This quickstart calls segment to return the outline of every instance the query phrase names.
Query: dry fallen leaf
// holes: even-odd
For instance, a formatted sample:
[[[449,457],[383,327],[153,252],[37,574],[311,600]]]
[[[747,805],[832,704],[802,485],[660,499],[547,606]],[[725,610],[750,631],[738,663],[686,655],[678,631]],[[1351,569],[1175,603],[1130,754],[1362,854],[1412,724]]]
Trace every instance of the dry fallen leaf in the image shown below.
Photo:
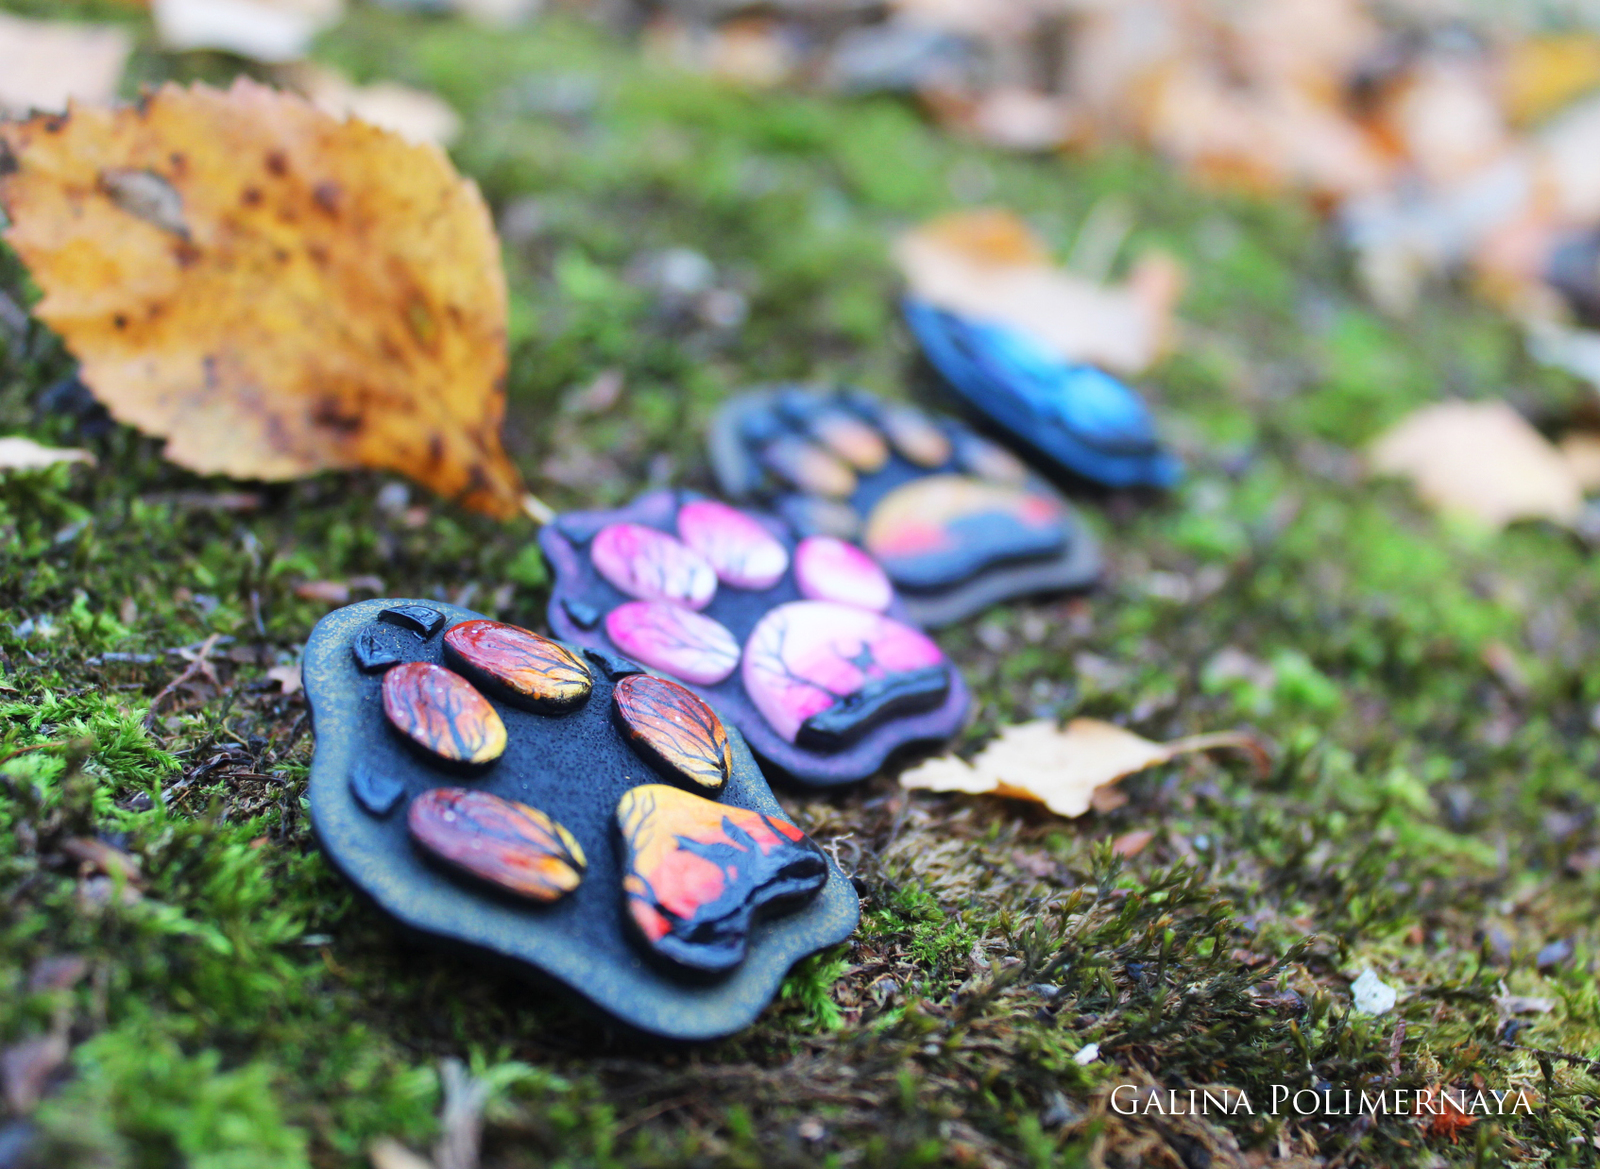
[[[1457,1095],[1453,1095],[1449,1089],[1436,1085],[1429,1089],[1426,1097],[1419,1091],[1416,1115],[1420,1118],[1425,1114],[1428,1118],[1422,1125],[1426,1135],[1434,1138],[1447,1137],[1452,1144],[1456,1143],[1461,1132],[1475,1123],[1478,1117],[1463,1109],[1457,1102]]]
[[[304,57],[316,33],[338,21],[343,13],[343,0],[151,0],[157,29],[165,46],[175,50],[218,49],[270,64]]]
[[[1546,1014],[1554,1011],[1556,1000],[1545,997],[1511,995],[1502,981],[1500,985],[1500,992],[1493,997],[1493,1001],[1500,1015],[1508,1017],[1529,1014]]]
[[[535,17],[543,5],[543,0],[455,0],[454,7],[456,11],[483,24],[500,27],[509,27]]]
[[[267,678],[278,683],[283,695],[289,696],[301,691],[303,683],[300,663],[292,663],[287,665],[275,666],[266,671]]]
[[[1242,748],[1264,766],[1267,757],[1258,740],[1244,733],[1228,732],[1190,736],[1165,744],[1154,743],[1122,728],[1097,720],[1079,717],[1060,729],[1050,718],[1008,726],[968,764],[954,755],[933,759],[900,775],[900,784],[907,789],[991,794],[1040,802],[1061,816],[1078,817],[1088,810],[1098,788],[1183,754],[1223,747]]]
[[[669,15],[653,20],[645,30],[645,51],[649,57],[678,67],[709,74],[736,85],[759,89],[771,88],[791,78],[798,61],[793,45],[774,21],[759,16],[734,19],[714,28],[688,23]]]
[[[1503,154],[1510,144],[1508,128],[1485,63],[1453,56],[1424,56],[1385,111],[1386,128],[1401,147],[1411,167],[1428,183],[1444,186],[1464,181]]]
[[[47,447],[23,436],[0,437],[0,471],[38,469],[64,462],[79,462],[94,465],[97,459],[90,452],[77,448],[57,448]]]
[[[732,82],[758,88],[766,88],[782,83],[791,75],[795,65],[795,55],[776,23],[759,17],[732,20],[717,29],[703,44],[706,66],[713,75]]]
[[[1128,796],[1119,788],[1113,785],[1103,785],[1093,790],[1090,800],[1090,807],[1096,812],[1103,815],[1117,810],[1128,802]]]
[[[434,1163],[427,1158],[414,1152],[394,1138],[382,1137],[373,1142],[368,1151],[369,1159],[372,1169],[434,1169]]]
[[[1576,519],[1583,504],[1579,480],[1560,452],[1504,402],[1451,402],[1424,407],[1407,416],[1373,442],[1368,454],[1373,471],[1411,479],[1423,500],[1442,511],[1465,515],[1497,528],[1522,518],[1546,519],[1564,524]]]
[[[1207,183],[1270,194],[1293,184],[1323,195],[1341,198],[1378,189],[1389,178],[1390,165],[1365,131],[1342,114],[1335,104],[1292,87],[1272,87],[1259,91],[1242,90],[1223,69],[1209,63],[1185,62],[1162,71],[1150,86],[1143,107],[1143,133],[1153,147]]]
[[[11,1110],[17,1115],[27,1115],[36,1107],[45,1094],[48,1083],[65,1062],[70,1050],[65,1027],[58,1025],[45,1035],[18,1043],[0,1052],[0,1087]]]
[[[711,4],[696,16],[658,19],[651,38],[683,62],[763,83],[822,78],[847,91],[915,92],[940,122],[1007,148],[1033,151],[1131,141],[1164,155],[1193,179],[1256,191],[1302,190],[1336,219],[1358,254],[1360,276],[1379,307],[1399,315],[1411,309],[1433,275],[1468,273],[1481,289],[1526,318],[1528,297],[1542,293],[1561,321],[1555,260],[1574,235],[1600,230],[1600,31],[1579,28],[1535,34],[1527,21],[1502,21],[1448,0],[1383,4],[1370,0],[904,0],[865,5],[839,0],[793,0],[779,5]],[[1051,279],[1047,261],[1010,272],[918,254],[915,237],[900,256],[914,287],[947,308],[1015,323],[1057,344],[1064,354],[1129,372],[1149,360],[1148,324],[1109,288]],[[976,170],[955,183],[963,198],[987,185]],[[1463,36],[1436,36],[1447,9]],[[1148,294],[1172,285],[1164,278],[1143,286]]]
[[[298,63],[277,72],[281,80],[305,96],[320,108],[337,117],[353,117],[398,134],[410,142],[429,142],[446,147],[460,134],[461,118],[450,105],[435,94],[390,81],[382,81],[363,86],[355,84],[334,70],[309,63]]]
[[[520,507],[521,481],[501,448],[506,289],[490,215],[474,185],[456,175],[443,153],[356,121],[341,123],[300,98],[241,79],[229,91],[166,85],[135,108],[74,107],[70,115],[0,124],[0,201],[13,222],[6,235],[45,292],[35,314],[60,333],[81,364],[81,377],[119,419],[167,439],[166,456],[196,471],[275,480],[358,466],[393,469],[480,511],[507,518]]]
[[[1580,431],[1564,435],[1558,445],[1560,453],[1583,491],[1588,492],[1600,489],[1600,434],[1592,431]]]
[[[1429,178],[1345,205],[1342,212],[1349,238],[1359,251],[1362,276],[1383,308],[1404,314],[1416,302],[1427,274],[1469,265],[1477,288],[1519,317],[1558,329],[1566,316],[1561,297],[1548,283],[1556,250],[1573,232],[1600,223],[1600,96],[1579,101],[1522,138],[1509,134],[1485,79],[1467,84],[1459,72],[1407,90],[1409,97],[1390,113],[1396,142],[1415,141],[1405,152],[1409,165]],[[1470,102],[1464,95],[1475,87],[1480,90]]]
[[[1138,855],[1151,841],[1154,837],[1154,831],[1144,829],[1130,832],[1117,837],[1112,844],[1112,850],[1116,855],[1128,858]]]
[[[1600,218],[1600,94],[1580,101],[1549,122],[1532,141],[1540,166],[1538,185],[1551,200],[1550,213],[1560,225],[1595,224]]]
[[[319,580],[307,581],[295,586],[294,591],[298,598],[340,605],[347,604],[355,590],[364,590],[376,595],[381,595],[385,589],[383,579],[373,575],[359,575],[346,580]]]
[[[132,36],[120,26],[28,20],[0,13],[0,113],[24,114],[34,109],[62,112],[70,99],[103,103],[113,98],[132,47]]]
[[[134,886],[142,885],[143,877],[137,860],[121,850],[99,839],[90,837],[75,837],[67,839],[60,847],[63,853],[79,862],[83,873],[99,873],[121,879]]]
[[[28,988],[30,992],[70,989],[89,973],[90,967],[88,960],[77,954],[68,953],[44,957],[36,962],[29,975]]]
[[[890,0],[889,7],[901,18],[917,24],[980,37],[1003,38],[1016,38],[1025,34],[1037,18],[1036,8],[1042,7],[1025,0],[986,0],[976,3],[971,0]]]
[[[1014,150],[1040,152],[1062,148],[1083,135],[1084,129],[1078,114],[1070,104],[1056,96],[1018,87],[1006,87],[993,90],[974,103],[963,120],[965,129],[987,143]]]
[[[1175,260],[1163,255],[1146,256],[1135,267],[1128,282],[1119,286],[1101,284],[1053,266],[1044,246],[1018,218],[1007,211],[985,210],[944,215],[900,237],[894,255],[913,293],[932,304],[974,318],[1008,325],[1029,334],[1068,361],[1096,364],[1120,373],[1136,373],[1150,365],[1164,350],[1183,276]]]
[[[1530,353],[1540,363],[1562,369],[1600,389],[1600,330],[1567,328],[1546,319],[1531,317],[1524,321],[1525,333]]]
[[[344,581],[319,580],[304,582],[294,587],[295,595],[301,599],[318,601],[340,605],[348,603],[351,593],[350,586]]]

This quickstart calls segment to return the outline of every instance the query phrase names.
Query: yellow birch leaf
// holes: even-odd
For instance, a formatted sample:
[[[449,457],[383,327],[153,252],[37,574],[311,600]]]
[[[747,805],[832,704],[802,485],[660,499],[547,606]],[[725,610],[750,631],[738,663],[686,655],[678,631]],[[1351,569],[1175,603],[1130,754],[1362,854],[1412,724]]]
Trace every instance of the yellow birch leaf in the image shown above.
[[[1504,95],[1508,113],[1514,122],[1523,125],[1535,122],[1559,110],[1577,97],[1600,86],[1600,35],[1578,32],[1531,37],[1517,41],[1509,49],[1504,69]]]
[[[1096,790],[1125,777],[1187,753],[1231,746],[1248,751],[1259,764],[1266,761],[1265,751],[1254,737],[1233,731],[1191,736],[1160,745],[1110,723],[1079,717],[1060,729],[1051,718],[1008,726],[969,763],[954,756],[938,757],[900,775],[903,788],[999,795],[1042,803],[1055,813],[1069,818],[1083,815],[1092,805]]]
[[[45,293],[34,313],[59,333],[81,364],[81,376],[118,419],[167,439],[166,457],[198,472],[274,480],[360,466],[396,470],[469,507],[503,518],[516,513],[523,490],[501,446],[507,293],[491,217],[474,184],[457,176],[442,152],[357,121],[340,121],[301,99],[241,78],[228,90],[167,85],[132,107],[73,106],[67,115],[0,123],[0,201],[12,223],[5,235]]]

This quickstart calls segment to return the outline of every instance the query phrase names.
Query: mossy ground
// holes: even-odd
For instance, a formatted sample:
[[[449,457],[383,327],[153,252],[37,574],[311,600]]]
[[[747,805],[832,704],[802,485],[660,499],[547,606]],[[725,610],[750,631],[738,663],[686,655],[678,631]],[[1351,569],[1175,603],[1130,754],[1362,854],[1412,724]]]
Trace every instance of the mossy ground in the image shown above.
[[[904,795],[885,777],[838,796],[785,795],[794,816],[860,877],[866,908],[857,938],[798,967],[758,1026],[715,1046],[668,1050],[617,1036],[546,995],[405,941],[333,873],[314,847],[302,801],[312,740],[303,703],[271,681],[328,604],[296,597],[302,582],[376,575],[391,595],[436,595],[538,626],[546,587],[528,523],[497,526],[361,474],[258,489],[253,509],[160,460],[158,443],[40,400],[71,363],[46,332],[0,322],[0,431],[94,447],[101,466],[0,478],[0,1046],[66,1027],[72,1069],[32,1117],[51,1166],[351,1167],[380,1135],[426,1147],[436,1133],[440,1060],[457,1056],[491,1081],[486,1166],[682,1165],[1595,1163],[1600,1027],[1596,934],[1600,569],[1568,533],[1532,526],[1491,537],[1436,521],[1400,489],[1361,482],[1349,452],[1410,406],[1444,396],[1506,395],[1539,420],[1571,411],[1578,389],[1531,366],[1510,326],[1450,288],[1435,288],[1413,321],[1390,323],[1364,306],[1334,245],[1308,209],[1196,193],[1154,162],[1114,151],[1088,160],[1016,159],[952,141],[899,101],[746,94],[654,66],[592,29],[558,19],[512,35],[362,9],[319,52],[360,77],[390,76],[438,89],[468,118],[456,157],[502,216],[514,305],[508,442],[539,490],[556,507],[611,505],[656,482],[709,486],[699,435],[721,397],[758,378],[840,378],[901,395],[910,364],[884,245],[891,231],[929,214],[977,201],[1016,207],[1064,252],[1098,200],[1122,199],[1138,223],[1124,253],[1159,244],[1188,263],[1184,350],[1141,382],[1193,472],[1170,500],[1089,500],[1111,552],[1107,586],[1091,598],[1012,605],[940,636],[981,695],[968,746],[1009,720],[1072,712],[1114,719],[1152,737],[1250,725],[1277,744],[1273,774],[1197,759],[1137,776],[1122,809],[1068,823],[996,800]],[[1450,1139],[1408,1118],[1263,1116],[1271,1086],[1526,1089],[1532,1110],[1479,1121]],[[627,278],[638,255],[680,245],[700,250],[750,308],[742,328],[704,327],[669,313]],[[1248,1088],[1255,1116],[1118,1117],[1105,1096],[1119,1083]],[[1404,993],[1380,1019],[1350,1013],[1349,981],[1367,966]],[[138,861],[142,884],[98,876],[67,841],[106,840]],[[599,416],[573,408],[573,391],[611,368],[623,373],[621,400]],[[226,76],[229,65],[142,53],[136,76]],[[71,989],[28,989],[40,961],[70,953],[89,963]],[[1509,1019],[1494,1002],[1501,992],[1551,999],[1552,1011]],[[1142,829],[1155,837],[1124,862],[1109,842]],[[214,634],[212,669],[172,683]],[[0,283],[25,302],[26,278],[6,258]]]

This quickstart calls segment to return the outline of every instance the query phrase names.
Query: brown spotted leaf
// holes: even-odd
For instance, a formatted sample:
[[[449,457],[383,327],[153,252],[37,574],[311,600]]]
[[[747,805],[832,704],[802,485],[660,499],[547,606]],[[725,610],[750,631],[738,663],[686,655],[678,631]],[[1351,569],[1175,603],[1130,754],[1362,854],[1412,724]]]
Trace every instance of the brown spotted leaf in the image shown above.
[[[715,792],[723,786],[732,767],[731,747],[725,728],[714,711],[694,694],[675,682],[651,675],[639,674],[626,677],[616,685],[613,694],[617,715],[633,743],[704,790]]]
[[[517,511],[523,488],[498,438],[504,407],[506,289],[490,215],[475,186],[457,175],[442,152],[357,121],[342,122],[301,99],[241,78],[228,90],[166,85],[134,107],[73,106],[69,114],[0,123],[0,203],[12,222],[5,235],[45,293],[35,311],[80,359],[82,377],[120,420],[167,439],[166,456],[194,470],[244,478],[287,479],[332,469],[364,466],[396,470],[472,508],[505,518]]]

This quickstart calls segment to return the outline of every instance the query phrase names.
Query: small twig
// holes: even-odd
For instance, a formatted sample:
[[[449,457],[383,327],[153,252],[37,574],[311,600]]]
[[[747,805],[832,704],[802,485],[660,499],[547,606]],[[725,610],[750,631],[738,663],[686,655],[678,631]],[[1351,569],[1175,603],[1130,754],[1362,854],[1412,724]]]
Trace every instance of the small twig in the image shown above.
[[[0,766],[23,754],[59,745],[56,741],[46,741],[27,746],[16,748],[0,757]]]
[[[844,864],[840,861],[838,853],[839,847],[842,842],[849,841],[856,850],[857,860],[860,855],[860,846],[854,839],[854,833],[850,832],[831,838],[824,847],[842,873],[846,874],[847,878],[853,874],[847,873]]]
[[[285,741],[280,745],[275,738],[268,746],[273,753],[276,759],[281,761],[287,757],[301,737],[306,727],[309,716],[309,710],[302,710],[290,726]]]
[[[1261,738],[1249,732],[1237,731],[1221,731],[1184,737],[1162,745],[1173,756],[1186,753],[1207,752],[1222,748],[1235,748],[1247,754],[1262,775],[1271,772],[1272,761],[1269,751]]]
[[[144,721],[145,730],[153,728],[161,703],[179,687],[191,681],[198,675],[202,675],[213,684],[220,687],[220,682],[210,664],[209,655],[221,635],[213,634],[202,643],[192,657],[180,649],[189,664],[180,674],[165,686],[152,700]]]
[[[86,753],[95,749],[94,739],[85,737],[71,740],[49,740],[13,749],[0,757],[0,766],[25,753],[54,748],[63,749],[83,749]]]
[[[640,1110],[624,1121],[614,1131],[614,1136],[619,1136],[667,1112],[696,1103],[699,1099],[699,1094],[677,1096]]]
[[[877,850],[880,857],[888,853],[896,842],[903,828],[911,807],[911,801],[903,792],[895,793],[897,802],[886,841]]]
[[[434,1163],[438,1169],[478,1169],[483,1109],[489,1095],[490,1085],[475,1077],[460,1060],[451,1058],[442,1061],[440,1069],[445,1101],[440,1116],[441,1133],[434,1150]]]
[[[523,512],[536,523],[542,526],[551,523],[555,518],[557,513],[546,503],[530,492],[523,495],[521,501],[521,507]]]
[[[194,655],[203,649],[208,657],[212,647],[233,645],[236,640],[233,636],[213,634],[203,640],[176,647],[168,647],[163,651],[169,655],[175,656],[186,661],[194,661]]]

